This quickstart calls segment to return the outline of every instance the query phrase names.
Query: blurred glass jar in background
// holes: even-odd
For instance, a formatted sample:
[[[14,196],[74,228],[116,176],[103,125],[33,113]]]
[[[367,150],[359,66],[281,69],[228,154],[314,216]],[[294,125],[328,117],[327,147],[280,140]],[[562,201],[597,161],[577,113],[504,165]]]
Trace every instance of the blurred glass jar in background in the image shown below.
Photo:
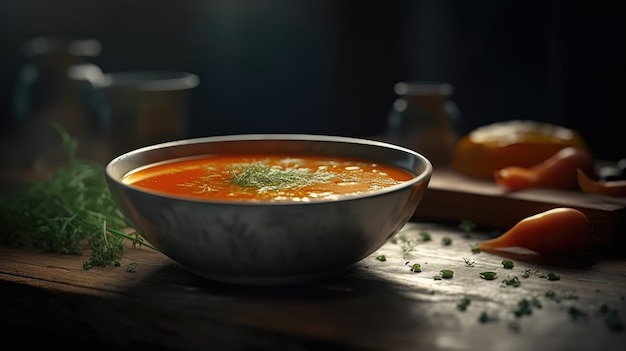
[[[95,90],[84,75],[101,72],[98,66],[87,60],[100,55],[101,45],[97,40],[91,39],[79,40],[67,38],[39,37],[26,42],[23,47],[23,53],[27,61],[20,71],[15,89],[14,102],[14,115],[20,138],[20,152],[16,155],[24,167],[53,167],[64,162],[67,156],[67,151],[63,149],[59,132],[52,125],[56,123],[81,143],[86,143],[95,132],[98,124]],[[88,147],[80,147],[77,152],[87,152]]]
[[[451,84],[443,82],[410,81],[395,83],[394,90],[398,97],[393,104],[387,120],[386,140],[392,143],[409,148],[425,156],[432,162],[435,169],[449,167],[458,135],[456,129],[461,117],[459,110],[454,102],[450,98],[454,89]]]
[[[192,73],[176,71],[128,71],[124,72],[107,72],[99,80],[90,80],[98,92],[101,102],[99,109],[101,135],[106,145],[109,159],[137,148],[154,144],[181,139],[187,136],[189,113],[189,98],[190,90],[195,88],[199,83],[199,77]]]

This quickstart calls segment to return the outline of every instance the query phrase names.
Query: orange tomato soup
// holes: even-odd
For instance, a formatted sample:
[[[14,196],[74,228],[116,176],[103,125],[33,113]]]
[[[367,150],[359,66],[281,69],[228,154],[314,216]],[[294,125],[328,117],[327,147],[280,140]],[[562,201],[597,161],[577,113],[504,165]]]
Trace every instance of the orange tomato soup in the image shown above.
[[[177,159],[140,168],[126,175],[122,181],[133,186],[169,194],[202,199],[244,201],[283,201],[306,202],[320,200],[333,200],[345,196],[372,192],[404,182],[414,178],[413,174],[396,166],[373,163],[361,160],[321,156],[269,155],[265,156],[249,155],[232,155],[210,155],[193,158]]]

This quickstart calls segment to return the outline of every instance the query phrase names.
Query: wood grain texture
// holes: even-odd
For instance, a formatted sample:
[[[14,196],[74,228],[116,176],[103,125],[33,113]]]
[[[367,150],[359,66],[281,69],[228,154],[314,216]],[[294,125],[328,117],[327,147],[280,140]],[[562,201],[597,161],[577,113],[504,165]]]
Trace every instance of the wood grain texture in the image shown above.
[[[448,221],[457,221],[467,219],[483,226],[505,230],[527,217],[557,207],[572,207],[580,210],[588,216],[596,232],[601,239],[600,246],[610,246],[617,242],[623,243],[626,230],[626,197],[612,197],[587,194],[577,191],[568,191],[549,189],[528,189],[516,192],[507,192],[493,182],[474,179],[445,169],[434,171],[425,196],[413,215],[415,220]]]
[[[418,350],[621,350],[626,341],[626,332],[608,328],[602,305],[615,311],[623,323],[626,319],[626,258],[595,254],[572,265],[514,260],[514,269],[503,269],[501,257],[484,253],[472,253],[470,246],[495,233],[478,232],[466,235],[455,226],[413,221],[383,247],[344,273],[324,280],[292,286],[244,286],[219,283],[198,278],[160,253],[146,248],[126,250],[120,267],[82,269],[82,263],[87,257],[49,255],[30,248],[0,247],[0,326],[5,342],[16,341],[23,345],[51,344],[99,349],[140,349],[151,348],[181,350],[213,349],[226,350]],[[523,299],[541,303],[531,309],[532,314],[516,317],[514,313]],[[434,280],[442,268],[455,271],[452,279]],[[497,272],[497,279],[488,281],[478,275],[485,271]],[[520,279],[520,287],[508,286],[502,282],[515,276]],[[456,308],[463,297],[471,300],[465,312]],[[584,312],[587,317],[572,318],[570,307]],[[543,277],[550,272],[559,273],[561,280],[551,281]],[[482,313],[498,319],[485,323],[479,322]],[[416,273],[410,270],[413,263],[419,263],[423,271]],[[423,241],[420,232],[429,232],[431,241]],[[442,245],[444,235],[452,239],[451,246]],[[126,269],[129,263],[136,263],[136,273]],[[556,294],[553,298],[545,296],[550,290]],[[385,255],[385,262],[376,258]]]

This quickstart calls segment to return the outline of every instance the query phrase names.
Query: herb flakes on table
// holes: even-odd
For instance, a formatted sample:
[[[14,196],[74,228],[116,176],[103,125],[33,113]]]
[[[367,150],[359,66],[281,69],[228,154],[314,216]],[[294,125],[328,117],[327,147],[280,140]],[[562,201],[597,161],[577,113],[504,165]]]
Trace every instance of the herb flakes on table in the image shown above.
[[[475,263],[476,262],[469,260],[471,259],[465,258],[463,258],[464,262],[467,268],[468,267],[473,267]]]
[[[413,251],[414,251],[418,243],[416,239],[409,238],[405,233],[401,233],[401,234],[395,236],[392,240],[393,243],[398,244],[400,245],[403,253],[403,258],[405,258]]]
[[[419,234],[421,238],[422,241],[425,242],[431,241],[431,236],[429,232],[425,231],[421,231]]]
[[[413,272],[418,273],[422,271],[421,269],[421,265],[417,263],[416,263],[412,265],[410,271]]]
[[[510,286],[517,287],[521,286],[521,282],[518,277],[514,276],[515,277],[508,278],[504,280],[502,282],[504,286]]]
[[[459,301],[457,305],[457,309],[461,311],[465,311],[470,304],[471,304],[471,300],[469,298],[465,297]]]
[[[499,321],[499,318],[497,314],[493,313],[489,313],[485,311],[483,311],[479,316],[478,321],[482,324],[490,323]]]
[[[539,300],[535,298],[529,299],[524,298],[518,301],[517,307],[513,312],[514,316],[519,318],[526,315],[532,315],[533,308],[540,309],[543,307]]]
[[[512,269],[514,266],[514,262],[510,260],[503,260],[502,262],[503,268],[508,269]]]
[[[479,276],[483,279],[488,280],[492,280],[496,279],[497,275],[495,272],[487,271],[488,272],[483,272],[479,273]]]
[[[454,271],[445,269],[440,271],[440,277],[444,279],[452,279],[454,275]]]
[[[453,303],[451,307],[482,324],[505,323],[509,331],[515,333],[523,333],[523,328],[528,324],[534,324],[533,318],[543,318],[547,312],[552,315],[556,310],[563,314],[564,321],[579,322],[596,322],[615,333],[622,333],[626,328],[621,316],[621,305],[610,309],[608,304],[601,305],[594,313],[584,310],[590,303],[574,292],[559,291],[560,274],[554,271],[526,267],[523,263],[517,264],[513,259],[492,257],[488,255],[474,263],[475,256],[471,257],[461,254],[458,247],[448,246],[452,241],[448,231],[420,228],[423,224],[417,224],[394,238],[393,243],[401,247],[405,255],[411,251],[416,256],[420,256],[424,259],[435,255],[444,259],[433,261],[424,272],[437,272],[425,277],[438,281],[430,292],[434,295],[438,286],[444,294],[454,292]],[[467,244],[475,255],[482,251],[468,239],[459,237],[454,239],[457,245]],[[430,240],[441,244],[434,246],[425,242],[420,232],[427,232],[432,236]],[[413,262],[405,259],[402,263],[413,272],[417,272]],[[484,281],[478,290],[474,290],[482,280],[491,280],[501,282],[494,285]],[[495,307],[491,302],[492,295],[497,296],[507,296],[507,298],[497,298]],[[421,284],[423,276],[415,276],[415,284]],[[472,292],[464,292],[465,285],[472,286]],[[626,299],[623,295],[618,297],[623,304]],[[537,288],[543,286],[546,290],[539,292]],[[443,286],[441,280],[449,280]],[[571,284],[566,284],[561,288],[568,288]],[[485,269],[473,270],[478,266]],[[521,287],[523,279],[526,286]],[[508,291],[508,287],[515,288]],[[446,255],[446,249],[450,254]],[[498,291],[491,289],[503,289]],[[557,316],[550,318],[561,318]]]
[[[469,237],[472,232],[473,232],[477,225],[473,221],[466,219],[462,219],[458,226],[459,229],[464,232],[464,235],[466,238]]]
[[[556,273],[551,272],[547,274],[546,278],[551,281],[560,280],[560,275]]]

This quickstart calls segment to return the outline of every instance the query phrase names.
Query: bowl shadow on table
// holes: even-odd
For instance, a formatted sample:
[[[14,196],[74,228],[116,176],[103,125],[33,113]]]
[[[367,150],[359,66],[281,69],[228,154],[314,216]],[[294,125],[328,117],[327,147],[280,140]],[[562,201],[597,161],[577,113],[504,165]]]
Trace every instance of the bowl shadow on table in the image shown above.
[[[415,342],[434,325],[427,324],[428,318],[414,308],[408,308],[408,297],[402,294],[402,286],[372,271],[362,264],[357,264],[343,274],[313,282],[288,285],[255,286],[216,282],[195,276],[177,263],[173,263],[158,270],[124,292],[122,297],[111,302],[111,306],[99,312],[112,315],[122,313],[133,318],[125,318],[125,333],[149,335],[150,339],[164,344],[183,342],[191,348],[209,342],[231,346],[235,343],[244,347],[252,346],[275,349],[295,348],[304,350],[323,349],[331,344],[336,349],[381,349],[399,342]],[[410,340],[397,339],[399,335],[411,335]]]

